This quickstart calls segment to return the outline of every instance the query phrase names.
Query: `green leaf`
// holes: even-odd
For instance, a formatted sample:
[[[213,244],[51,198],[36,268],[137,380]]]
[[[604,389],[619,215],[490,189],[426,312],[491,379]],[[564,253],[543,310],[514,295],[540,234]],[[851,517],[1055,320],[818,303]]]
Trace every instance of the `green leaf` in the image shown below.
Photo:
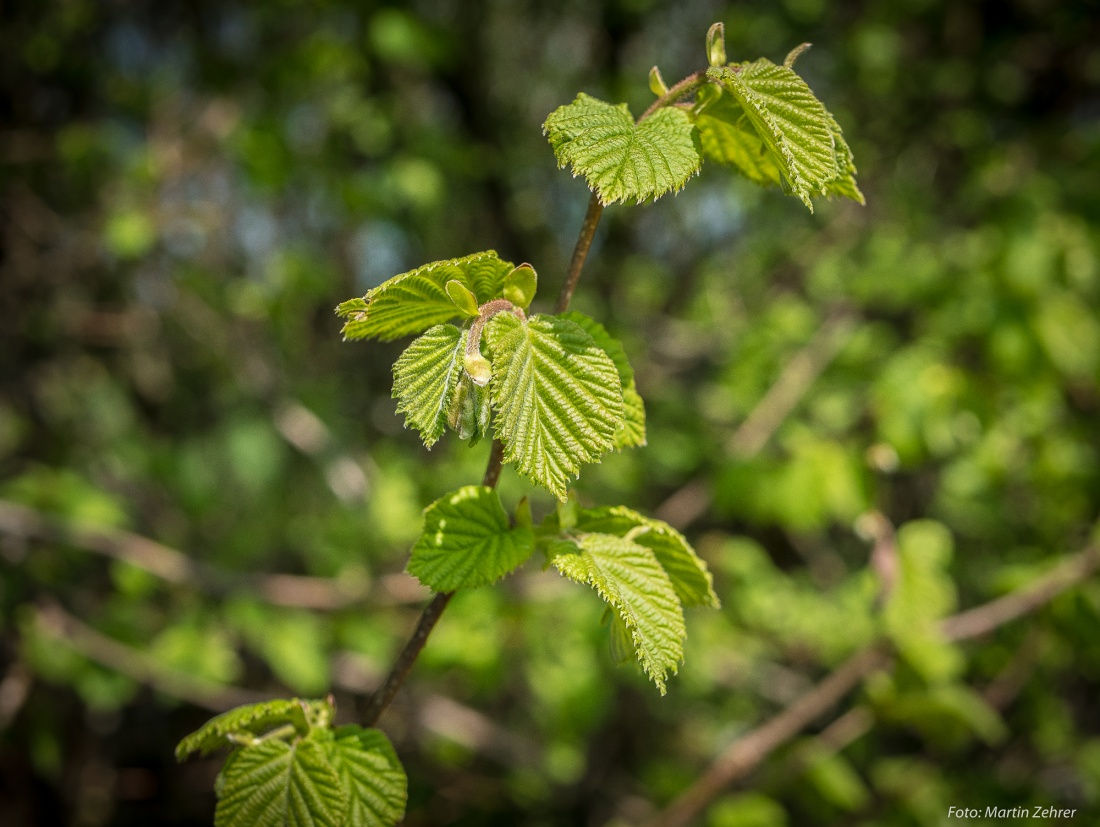
[[[397,411],[405,414],[406,427],[417,428],[426,447],[430,448],[444,432],[450,413],[461,400],[457,399],[461,382],[464,376],[464,357],[468,332],[449,324],[441,324],[432,328],[411,343],[394,364],[393,397],[399,400]]]
[[[644,402],[636,388],[633,370],[628,360],[622,344],[608,333],[604,326],[590,317],[574,311],[570,311],[560,316],[576,323],[590,335],[596,343],[613,361],[619,374],[623,389],[624,413],[624,422],[615,435],[614,448],[619,449],[644,446],[646,442],[646,423]]]
[[[896,549],[898,564],[897,581],[883,609],[882,616],[886,633],[909,664],[929,683],[942,683],[957,677],[965,667],[965,660],[960,649],[945,638],[937,621],[955,609],[957,598],[955,584],[950,572],[953,544],[952,536],[943,524],[930,520],[914,520],[900,527],[897,533]]]
[[[504,461],[514,462],[518,471],[564,500],[569,480],[584,462],[594,462],[614,445],[614,437],[624,421],[622,387],[614,362],[580,326],[566,318],[536,315],[524,322],[508,312],[493,316],[484,331],[492,365],[491,397],[496,417],[496,433],[505,445]]]
[[[346,301],[337,308],[337,315],[347,319],[342,331],[346,340],[369,338],[390,340],[422,332],[434,326],[463,315],[447,293],[445,285],[453,279],[473,293],[479,305],[502,296],[504,278],[513,270],[513,264],[499,259],[495,251],[486,251],[461,258],[430,263],[390,279],[367,293],[363,298]]]
[[[265,741],[257,745],[240,749],[231,754],[223,770],[215,816],[215,827],[339,827],[343,824],[347,801],[338,776],[321,741],[315,738],[305,738],[294,744],[279,740]]]
[[[713,590],[713,580],[706,564],[681,534],[665,522],[645,516],[624,506],[616,506],[580,510],[576,525],[577,531],[627,536],[635,543],[650,548],[667,574],[683,606],[719,608],[721,603]]]
[[[543,128],[554,151],[560,167],[570,166],[574,175],[582,175],[603,205],[634,198],[640,202],[683,187],[698,170],[701,161],[692,123],[687,114],[677,108],[662,108],[636,125],[626,104],[613,105],[581,93],[572,103],[558,108],[547,118]]]
[[[554,543],[550,551],[552,563],[564,577],[593,586],[603,599],[614,608],[629,631],[635,653],[643,668],[664,695],[666,691],[665,680],[669,673],[675,674],[683,655],[683,641],[686,635],[682,607],[670,580],[651,549],[630,540],[608,534],[588,533]]]
[[[782,173],[784,185],[813,211],[811,194],[827,194],[827,185],[839,177],[834,136],[828,112],[801,78],[792,69],[761,59],[735,67],[713,68],[707,71],[710,77],[720,82],[742,108]]]
[[[425,510],[424,529],[412,551],[407,570],[432,590],[446,592],[485,585],[494,582],[513,570],[529,557],[534,547],[533,532],[528,528],[510,528],[507,515],[496,491],[490,487],[470,485],[438,499]]]
[[[615,613],[612,618],[609,633],[609,650],[612,662],[618,667],[635,660],[633,641],[629,630],[618,613]]]
[[[390,742],[383,733],[375,729],[364,729],[355,725],[347,725],[336,729],[332,740],[328,744],[328,756],[339,777],[347,803],[346,817],[343,823],[349,827],[392,827],[403,819],[407,800],[407,780],[405,772]]]
[[[518,307],[525,309],[530,305],[537,291],[537,273],[531,265],[526,263],[520,265],[506,277],[503,289],[503,296]]]
[[[646,420],[644,402],[633,383],[623,388],[624,411],[624,421],[622,427],[615,433],[615,448],[620,450],[625,448],[640,447],[647,445]]]
[[[827,113],[834,140],[838,172],[838,177],[827,185],[826,190],[828,194],[847,198],[863,205],[867,203],[855,180],[856,168],[852,151],[843,136],[841,128],[831,113]]]
[[[464,315],[473,318],[479,316],[480,312],[476,296],[459,281],[453,279],[445,283],[445,291],[452,302]]]
[[[782,177],[779,167],[746,115],[744,109],[729,97],[724,95],[702,109],[696,120],[696,124],[704,157],[727,166],[734,167],[752,181],[762,186],[781,185]]]
[[[297,732],[304,733],[312,726],[325,725],[333,718],[334,710],[329,700],[303,700],[295,699],[278,699],[239,707],[216,716],[198,730],[181,740],[176,749],[177,760],[182,760],[194,752],[207,753],[232,742],[228,736],[242,734],[259,735],[285,724],[293,724]]]

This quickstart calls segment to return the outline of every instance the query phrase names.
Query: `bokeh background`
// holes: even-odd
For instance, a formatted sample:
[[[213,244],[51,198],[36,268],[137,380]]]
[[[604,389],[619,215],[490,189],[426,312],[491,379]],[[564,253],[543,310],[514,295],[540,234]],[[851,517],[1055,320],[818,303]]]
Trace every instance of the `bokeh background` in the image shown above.
[[[812,40],[797,67],[841,122],[853,147],[868,205],[820,202],[816,213],[710,165],[683,193],[646,206],[608,209],[574,306],[599,318],[625,343],[649,410],[649,445],[585,470],[577,487],[584,502],[629,505],[680,525],[711,565],[724,610],[690,613],[687,659],[664,699],[633,668],[612,665],[597,597],[532,564],[500,585],[456,597],[383,725],[410,771],[409,826],[635,824],[684,789],[728,742],[784,706],[876,634],[883,624],[869,551],[894,535],[908,586],[890,625],[906,654],[844,701],[855,717],[842,739],[816,738],[825,718],[715,802],[697,823],[711,827],[944,824],[949,805],[1055,805],[1077,808],[1076,824],[1100,817],[1100,582],[1085,583],[1031,617],[959,647],[905,630],[1024,585],[1087,544],[1100,508],[1100,10],[1094,2],[905,0],[703,2],[476,0],[472,2],[6,0],[0,4],[0,817],[3,825],[210,825],[217,760],[174,764],[173,744],[217,709],[269,695],[335,693],[343,718],[351,721],[413,624],[425,595],[401,570],[426,503],[480,477],[488,450],[447,439],[429,453],[394,414],[389,367],[404,345],[342,344],[333,306],[414,265],[491,248],[538,268],[547,308],[562,277],[588,197],[582,182],[557,169],[539,127],[547,114],[582,90],[642,110],[654,62],[670,82],[703,65],[706,27],[724,20],[730,59],[773,58]],[[552,503],[506,469],[501,489],[507,504],[528,493],[540,513]]]

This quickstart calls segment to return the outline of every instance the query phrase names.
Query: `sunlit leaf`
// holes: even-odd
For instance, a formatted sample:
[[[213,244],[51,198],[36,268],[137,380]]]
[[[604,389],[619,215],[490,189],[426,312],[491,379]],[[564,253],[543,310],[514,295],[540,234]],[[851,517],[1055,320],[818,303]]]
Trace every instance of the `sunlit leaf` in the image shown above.
[[[487,487],[470,485],[459,489],[439,499],[426,509],[423,531],[412,551],[407,570],[432,590],[446,592],[485,585],[494,582],[513,570],[529,557],[534,548],[533,533],[529,528],[512,528],[496,490]]]
[[[632,199],[640,202],[680,188],[699,170],[700,158],[693,127],[687,114],[676,108],[662,108],[636,125],[626,104],[613,105],[581,93],[572,103],[558,108],[545,120],[544,129],[561,167],[569,165],[575,175],[582,175],[603,204]]]

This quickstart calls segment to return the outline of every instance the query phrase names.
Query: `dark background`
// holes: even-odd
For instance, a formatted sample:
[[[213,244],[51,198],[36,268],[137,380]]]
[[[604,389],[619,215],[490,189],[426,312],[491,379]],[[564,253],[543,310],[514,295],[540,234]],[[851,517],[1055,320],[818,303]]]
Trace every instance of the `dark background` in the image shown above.
[[[342,344],[333,306],[414,265],[491,248],[539,270],[544,309],[560,283],[588,196],[582,182],[557,169],[540,129],[546,115],[581,90],[643,110],[652,63],[672,82],[703,65],[706,27],[724,20],[730,59],[781,58],[800,41],[815,43],[797,67],[850,137],[868,205],[820,202],[816,212],[711,165],[682,193],[650,205],[608,209],[575,303],[624,340],[649,410],[649,445],[583,471],[581,499],[655,512],[682,528],[714,570],[722,613],[689,612],[687,661],[664,699],[633,668],[612,666],[597,597],[534,564],[501,585],[459,595],[441,622],[405,690],[381,722],[409,769],[412,825],[597,825],[636,822],[683,790],[725,744],[790,701],[885,626],[905,655],[845,702],[872,722],[838,751],[812,734],[779,751],[700,820],[709,827],[944,824],[949,804],[1074,806],[1080,825],[1100,816],[1100,584],[1088,582],[1033,616],[959,648],[914,633],[927,619],[981,603],[1033,579],[1088,542],[1100,503],[1100,245],[1100,7],[1090,2],[909,0],[655,3],[644,0],[589,2],[70,2],[0,2],[0,824],[9,825],[209,825],[217,760],[175,765],[172,746],[216,710],[262,694],[335,695],[350,721],[412,626],[425,595],[401,571],[424,504],[480,477],[487,451],[446,439],[429,454],[394,414],[389,367],[404,345]],[[867,537],[894,525],[909,586],[884,621],[876,613]],[[538,514],[552,502],[505,469],[504,501],[532,493]],[[790,394],[790,409],[756,406],[777,383]]]

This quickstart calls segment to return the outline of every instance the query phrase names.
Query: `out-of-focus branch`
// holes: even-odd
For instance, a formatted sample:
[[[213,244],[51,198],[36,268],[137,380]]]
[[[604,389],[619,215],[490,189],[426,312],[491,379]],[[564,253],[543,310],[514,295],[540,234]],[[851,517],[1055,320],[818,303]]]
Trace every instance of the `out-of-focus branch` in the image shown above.
[[[980,637],[1011,621],[1035,611],[1069,588],[1085,580],[1100,568],[1100,549],[1090,547],[1084,551],[1065,560],[1051,571],[1026,586],[980,606],[945,619],[941,625],[942,632],[949,641],[958,641]]]
[[[885,666],[890,658],[884,647],[877,646],[861,650],[801,697],[774,717],[729,745],[688,789],[682,793],[664,810],[647,823],[647,827],[685,827],[732,782],[744,776],[761,763],[776,749],[790,740],[835,705],[867,676]]]
[[[128,563],[170,583],[221,595],[238,590],[246,590],[274,605],[320,610],[334,610],[364,601],[371,591],[368,583],[343,582],[332,579],[282,574],[255,575],[227,572],[196,561],[181,552],[146,537],[119,529],[88,526],[54,517],[28,507],[0,499],[0,534],[20,539],[64,544]],[[378,594],[370,597],[381,603],[409,603],[423,600],[425,592],[411,577],[401,574],[380,578]]]
[[[857,324],[857,317],[848,310],[841,309],[832,312],[807,344],[797,352],[783,368],[776,380],[726,443],[727,450],[738,459],[746,460],[759,453],[798,404],[824,370],[841,351]],[[691,481],[670,496],[654,510],[656,516],[681,530],[702,516],[710,507],[713,493],[704,481],[697,479]]]
[[[791,413],[822,372],[840,352],[856,325],[856,320],[850,311],[838,310],[829,315],[809,342],[790,359],[776,380],[727,442],[727,448],[735,457],[746,458],[757,454]]]
[[[87,658],[168,695],[214,712],[220,712],[242,705],[266,700],[272,697],[268,694],[208,681],[188,672],[171,668],[157,662],[143,651],[118,642],[85,624],[51,601],[37,607],[35,618],[40,631],[62,642]]]
[[[647,823],[646,827],[685,827],[731,784],[751,772],[779,747],[785,744],[836,704],[865,678],[886,665],[891,659],[883,643],[878,643],[858,652],[797,700],[772,718],[728,746],[692,785]],[[982,636],[1045,605],[1059,595],[1089,578],[1100,566],[1100,550],[1090,547],[1067,559],[1053,570],[1029,585],[995,600],[945,619],[940,624],[941,633],[949,640],[957,642]]]

